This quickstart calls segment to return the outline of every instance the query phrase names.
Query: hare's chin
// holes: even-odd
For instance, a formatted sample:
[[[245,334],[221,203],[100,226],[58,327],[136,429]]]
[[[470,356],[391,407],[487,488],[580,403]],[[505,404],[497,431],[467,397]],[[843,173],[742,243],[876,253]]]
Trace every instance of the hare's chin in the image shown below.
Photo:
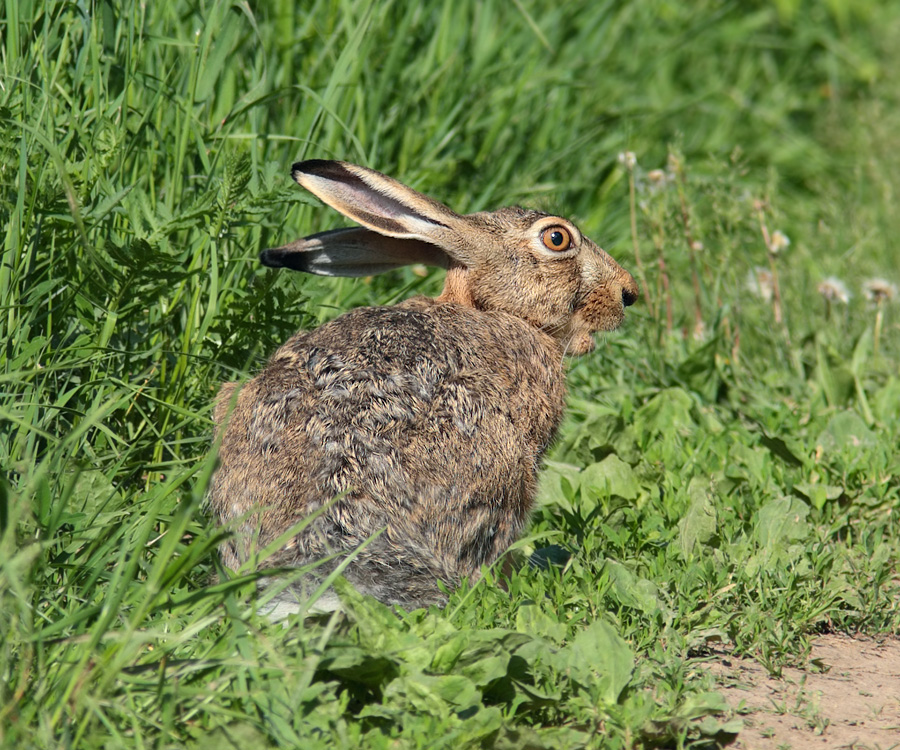
[[[566,349],[568,354],[574,356],[580,356],[588,353],[594,350],[596,346],[593,336],[590,332],[585,331],[575,334],[570,340]]]

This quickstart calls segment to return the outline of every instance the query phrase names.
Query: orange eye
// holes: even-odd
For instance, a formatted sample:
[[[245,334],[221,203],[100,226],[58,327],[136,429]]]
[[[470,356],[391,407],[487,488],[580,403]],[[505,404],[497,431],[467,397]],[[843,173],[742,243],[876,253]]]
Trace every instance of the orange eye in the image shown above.
[[[561,226],[552,226],[542,232],[541,236],[542,242],[546,248],[558,252],[568,250],[572,244],[572,238],[570,232],[565,228]]]

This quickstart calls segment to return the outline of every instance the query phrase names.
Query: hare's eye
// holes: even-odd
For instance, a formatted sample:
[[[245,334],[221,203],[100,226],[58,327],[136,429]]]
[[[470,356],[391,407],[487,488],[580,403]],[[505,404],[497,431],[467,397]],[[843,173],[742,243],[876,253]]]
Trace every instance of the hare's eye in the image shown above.
[[[543,231],[541,235],[542,242],[546,248],[555,251],[562,251],[567,250],[571,247],[572,239],[570,232],[565,228],[561,226],[553,226]]]

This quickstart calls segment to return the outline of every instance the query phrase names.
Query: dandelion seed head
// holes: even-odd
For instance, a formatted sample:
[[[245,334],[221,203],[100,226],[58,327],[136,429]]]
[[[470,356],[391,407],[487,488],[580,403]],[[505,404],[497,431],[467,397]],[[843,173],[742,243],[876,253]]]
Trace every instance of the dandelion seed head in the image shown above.
[[[873,278],[864,282],[862,286],[864,294],[869,301],[876,303],[889,302],[895,299],[898,294],[898,289],[896,285],[882,278]]]
[[[629,171],[632,171],[636,166],[636,155],[630,151],[624,151],[618,154],[618,162]]]
[[[844,282],[834,276],[823,279],[818,285],[817,290],[828,302],[839,302],[846,305],[852,296]]]
[[[651,195],[655,195],[664,190],[673,178],[662,169],[653,169],[646,173],[646,181],[639,186],[642,191],[646,191]]]
[[[780,230],[775,230],[772,234],[770,238],[769,250],[772,254],[777,255],[781,253],[789,247],[791,243],[789,237]]]
[[[745,283],[745,288],[753,294],[766,302],[771,302],[774,295],[774,282],[772,274],[770,270],[761,266],[756,266],[748,272]]]

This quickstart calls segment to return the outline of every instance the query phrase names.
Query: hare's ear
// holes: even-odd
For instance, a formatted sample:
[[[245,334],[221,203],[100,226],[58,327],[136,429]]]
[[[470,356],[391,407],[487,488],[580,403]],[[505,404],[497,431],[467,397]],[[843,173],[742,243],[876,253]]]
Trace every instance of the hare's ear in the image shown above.
[[[387,176],[373,170],[340,161],[308,160],[292,165],[292,177],[301,185],[329,205],[360,224],[382,235],[404,239],[421,240],[452,252],[458,242],[456,237],[463,219],[449,208]],[[465,262],[463,258],[456,259]]]
[[[281,247],[262,251],[259,258],[264,265],[276,268],[281,267],[326,276],[358,277],[374,275],[407,265],[420,264],[447,268],[448,256],[436,246],[416,239],[400,239],[382,235],[365,228],[356,227],[328,231],[306,237]]]

